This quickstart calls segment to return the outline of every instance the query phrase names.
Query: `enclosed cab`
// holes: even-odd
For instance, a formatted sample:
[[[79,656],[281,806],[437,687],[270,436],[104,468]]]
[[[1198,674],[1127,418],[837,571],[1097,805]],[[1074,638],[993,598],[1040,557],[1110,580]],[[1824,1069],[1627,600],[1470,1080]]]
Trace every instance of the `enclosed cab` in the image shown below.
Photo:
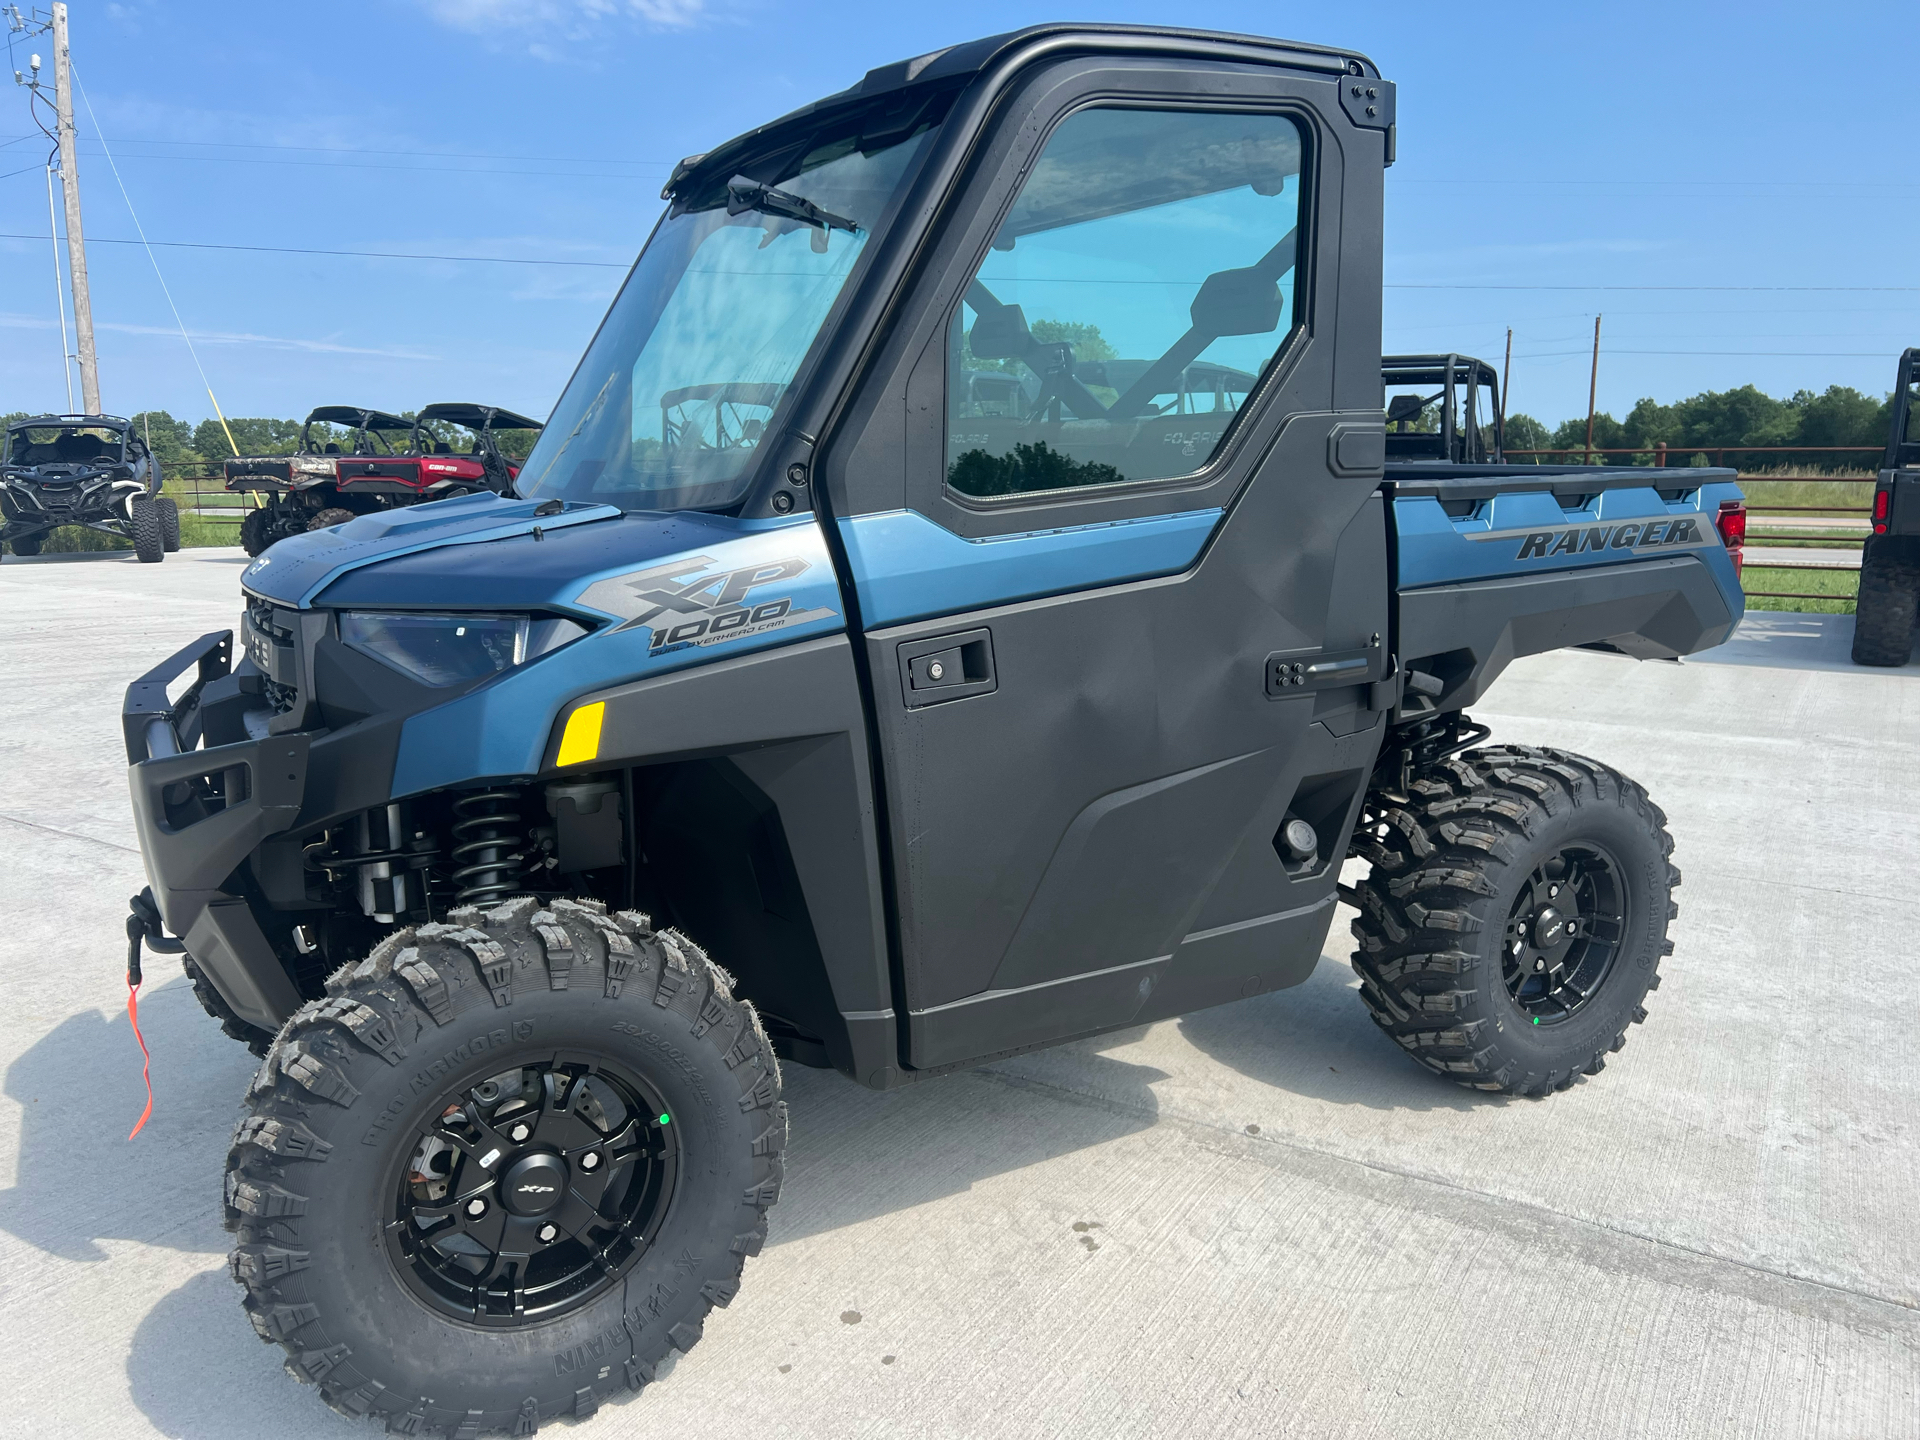
[[[1594,759],[1488,740],[1464,710],[1514,657],[1577,643],[1671,658],[1724,640],[1742,601],[1714,516],[1732,477],[1432,460],[1389,463],[1379,352],[1384,181],[1395,129],[1394,88],[1363,55],[1310,45],[1141,27],[1052,25],[900,62],[674,168],[664,213],[513,485],[296,535],[245,570],[239,631],[203,636],[131,686],[122,715],[136,828],[152,884],[133,928],[184,945],[204,1004],[267,1057],[227,1163],[226,1206],[248,1310],[335,1407],[409,1433],[532,1429],[644,1383],[734,1295],[780,1191],[787,1131],[781,1059],[889,1090],[1020,1052],[1301,984],[1315,970],[1342,897],[1354,903],[1359,1000],[1390,1043],[1437,1077],[1485,1091],[1545,1096],[1597,1073],[1647,1011],[1679,879],[1663,817],[1638,784]]]

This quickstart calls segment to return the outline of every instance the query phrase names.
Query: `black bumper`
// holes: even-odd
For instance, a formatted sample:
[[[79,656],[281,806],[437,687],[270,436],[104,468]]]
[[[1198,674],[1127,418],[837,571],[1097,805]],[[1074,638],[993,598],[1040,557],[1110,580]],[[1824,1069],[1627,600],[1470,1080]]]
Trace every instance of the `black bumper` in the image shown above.
[[[232,632],[204,635],[128,687],[122,718],[129,760],[132,807],[147,875],[164,921],[242,1020],[272,1031],[301,1003],[299,994],[244,898],[229,891],[227,883],[263,839],[291,828],[300,812],[307,779],[310,739],[305,734],[272,735],[200,749],[206,687],[229,677]],[[197,666],[198,676],[176,702],[168,700],[167,686]]]

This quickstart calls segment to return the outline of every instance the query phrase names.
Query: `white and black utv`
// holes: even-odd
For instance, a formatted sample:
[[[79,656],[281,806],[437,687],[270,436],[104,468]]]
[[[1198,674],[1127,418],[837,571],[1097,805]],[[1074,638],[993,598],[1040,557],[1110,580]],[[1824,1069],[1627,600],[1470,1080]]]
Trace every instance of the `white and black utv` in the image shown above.
[[[179,548],[180,527],[176,502],[161,495],[160,467],[127,419],[101,415],[46,415],[21,419],[8,426],[0,469],[0,536],[18,557],[39,555],[49,533],[63,526],[78,526],[132,541],[140,562],[155,563]]]

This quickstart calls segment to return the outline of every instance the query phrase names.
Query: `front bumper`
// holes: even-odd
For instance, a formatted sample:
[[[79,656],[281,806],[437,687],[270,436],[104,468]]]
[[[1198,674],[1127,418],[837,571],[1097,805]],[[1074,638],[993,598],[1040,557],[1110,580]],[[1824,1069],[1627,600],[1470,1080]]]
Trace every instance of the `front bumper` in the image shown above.
[[[232,633],[214,632],[195,641],[129,686],[122,712],[134,820],[148,879],[167,928],[184,940],[188,952],[242,1020],[272,1031],[300,1004],[300,996],[244,898],[228,886],[260,841],[291,828],[299,814],[306,784],[311,739],[303,734],[269,735],[201,749],[210,687],[231,679]],[[168,699],[168,686],[196,667],[198,675],[176,701]]]

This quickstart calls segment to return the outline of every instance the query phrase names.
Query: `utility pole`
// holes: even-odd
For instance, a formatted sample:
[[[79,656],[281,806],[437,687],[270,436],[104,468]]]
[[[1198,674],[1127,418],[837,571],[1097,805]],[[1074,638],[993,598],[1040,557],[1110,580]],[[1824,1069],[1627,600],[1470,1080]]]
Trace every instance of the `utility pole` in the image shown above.
[[[1513,330],[1509,326],[1506,333],[1506,349],[1500,388],[1498,414],[1498,431],[1504,445],[1504,418],[1508,411]]]
[[[1593,453],[1593,435],[1597,390],[1597,374],[1601,329],[1601,315],[1596,314],[1590,382],[1590,393],[1586,432],[1586,446],[1584,463],[1591,466]]]
[[[67,3],[57,0],[52,7],[58,150],[60,157],[71,290],[75,317],[77,349],[85,414],[102,414],[83,233],[72,103],[72,88]]]

